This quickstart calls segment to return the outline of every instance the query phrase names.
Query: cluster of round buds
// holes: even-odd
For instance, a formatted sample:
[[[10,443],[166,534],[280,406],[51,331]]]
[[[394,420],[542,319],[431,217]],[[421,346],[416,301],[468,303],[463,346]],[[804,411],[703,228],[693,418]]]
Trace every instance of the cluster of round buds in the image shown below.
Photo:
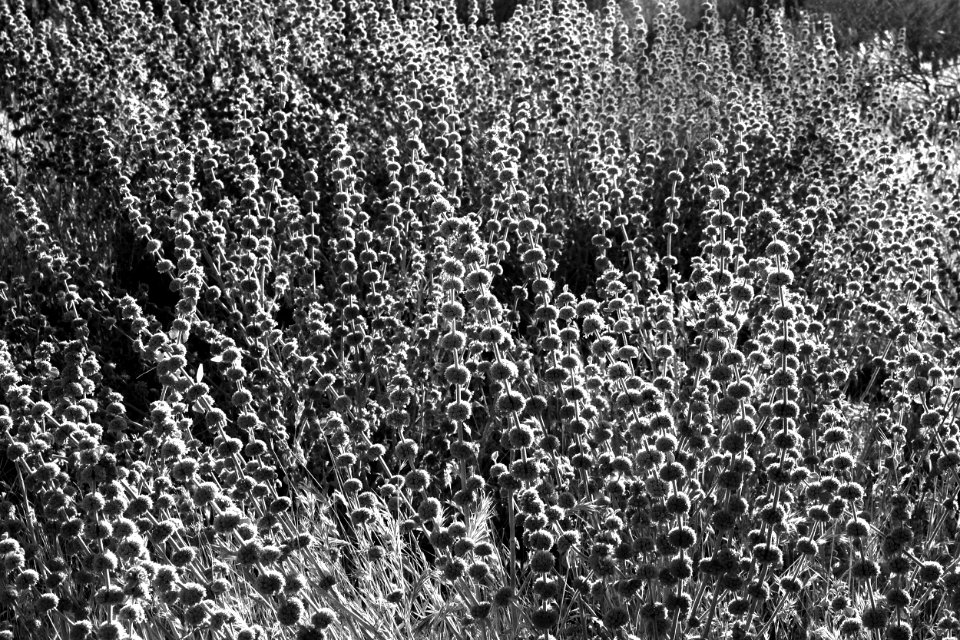
[[[797,380],[797,344],[793,337],[792,324],[797,312],[789,301],[786,288],[792,280],[787,264],[787,248],[785,243],[775,239],[767,245],[767,256],[773,263],[767,274],[767,287],[774,306],[768,330],[775,336],[767,340],[776,362],[769,380],[773,399],[760,407],[760,417],[770,420],[775,431],[772,437],[774,448],[763,460],[769,486],[767,496],[757,508],[762,526],[750,534],[752,541],[752,564],[759,565],[758,575],[747,587],[748,599],[743,602],[748,628],[759,603],[770,596],[765,580],[771,569],[782,561],[782,552],[773,537],[782,527],[786,512],[783,504],[793,499],[786,487],[794,477],[792,471],[799,456],[800,437],[796,429],[799,414]],[[747,438],[760,437],[754,418],[745,412],[757,382],[753,376],[744,376],[737,370],[747,364],[747,358],[738,350],[732,350],[727,371],[738,374],[720,381],[727,386],[723,401],[729,405],[731,432],[723,438],[724,445],[733,455],[737,468],[724,472],[724,480],[731,480],[753,471],[754,463],[745,457]],[[855,520],[851,526],[854,533],[862,533],[862,522]]]
[[[546,371],[548,380],[561,383],[564,402],[559,412],[568,439],[572,440],[567,452],[573,466],[578,470],[580,482],[587,488],[589,472],[595,461],[593,447],[588,439],[593,425],[605,430],[594,433],[601,436],[600,440],[609,440],[609,433],[597,422],[598,411],[590,401],[592,392],[587,383],[589,378],[595,378],[592,364],[589,375],[580,356],[581,331],[576,322],[578,318],[583,320],[582,328],[594,335],[604,327],[604,323],[598,314],[599,306],[595,300],[585,299],[577,303],[573,297],[565,292],[557,297],[557,303],[562,305],[559,310],[559,318],[567,324],[556,332],[562,344],[561,352],[555,359],[555,366]]]
[[[705,231],[710,241],[704,248],[711,258],[715,272],[711,273],[711,279],[715,286],[724,289],[732,285],[732,277],[727,268],[734,255],[734,244],[727,239],[734,225],[734,217],[724,210],[724,203],[730,198],[729,189],[720,183],[720,176],[726,171],[722,162],[716,158],[723,154],[723,148],[719,141],[714,138],[708,138],[701,145],[708,158],[704,165],[703,170],[707,180],[711,208],[706,212],[710,224]]]
[[[358,263],[355,256],[356,248],[356,227],[364,223],[369,216],[355,208],[364,200],[355,190],[356,177],[355,172],[357,164],[356,160],[350,153],[345,132],[338,131],[330,138],[334,146],[330,153],[330,161],[332,168],[329,173],[335,188],[333,199],[336,210],[335,223],[339,237],[333,240],[339,276],[337,285],[346,302],[344,309],[345,320],[355,329],[355,323],[360,314],[354,300],[361,290],[357,280]]]
[[[746,163],[746,155],[751,149],[744,139],[747,127],[744,121],[744,107],[739,101],[741,96],[737,90],[731,90],[727,96],[731,103],[729,107],[734,116],[735,120],[732,126],[738,139],[733,146],[733,150],[737,157],[737,166],[732,173],[739,181],[739,189],[732,195],[737,209],[733,224],[736,234],[736,243],[734,247],[734,253],[738,260],[742,260],[745,250],[742,235],[747,223],[744,213],[745,206],[750,200],[750,196],[746,189],[746,181],[750,174],[750,170]]]
[[[218,176],[217,171],[220,167],[221,160],[229,160],[228,156],[222,154],[218,144],[209,138],[209,129],[205,122],[199,122],[199,128],[195,130],[195,133],[200,136],[197,145],[199,151],[202,157],[201,164],[201,170],[204,178],[213,190],[218,196],[223,193],[225,186],[223,182]]]
[[[305,226],[302,230],[304,234],[303,240],[306,250],[306,260],[300,263],[293,261],[293,266],[301,270],[297,285],[304,286],[309,285],[311,291],[315,293],[317,284],[316,277],[318,265],[316,263],[316,252],[321,244],[320,238],[317,234],[320,218],[316,211],[317,204],[320,200],[317,185],[319,178],[317,172],[318,163],[315,159],[311,158],[307,160],[303,177],[304,187],[303,200],[306,206],[306,213],[303,218]]]
[[[177,273],[174,283],[182,296],[175,306],[177,316],[172,323],[172,330],[181,340],[185,340],[195,317],[200,294],[204,287],[204,278],[193,236],[196,202],[199,198],[190,185],[193,179],[193,154],[187,150],[182,150],[177,156],[175,195],[173,232]]]
[[[476,501],[478,496],[466,486],[475,447],[466,441],[467,425],[472,413],[470,389],[471,371],[466,365],[467,335],[464,330],[466,309],[459,299],[464,286],[466,268],[463,261],[456,256],[448,254],[441,266],[442,274],[443,301],[440,307],[440,314],[444,322],[444,333],[440,340],[441,347],[449,353],[452,361],[444,370],[444,381],[452,387],[452,398],[447,404],[445,410],[446,417],[455,425],[457,439],[451,446],[451,452],[458,461],[462,485],[454,500],[464,508]],[[457,232],[467,233],[472,225],[466,220],[459,222]]]

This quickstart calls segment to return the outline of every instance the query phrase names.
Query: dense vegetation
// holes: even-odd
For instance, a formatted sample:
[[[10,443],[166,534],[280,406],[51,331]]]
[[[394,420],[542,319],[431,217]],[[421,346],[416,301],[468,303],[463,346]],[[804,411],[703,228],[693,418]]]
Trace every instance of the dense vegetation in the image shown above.
[[[7,639],[526,638],[947,638],[960,630],[960,424],[960,262],[960,136],[945,101],[910,102],[894,77],[903,44],[840,52],[829,20],[765,11],[725,24],[709,2],[692,30],[671,0],[647,20],[640,8],[609,2],[593,11],[573,0],[531,0],[500,25],[473,2],[369,0],[113,0],[53,4],[42,17],[20,0],[1,0],[0,22],[0,639]]]

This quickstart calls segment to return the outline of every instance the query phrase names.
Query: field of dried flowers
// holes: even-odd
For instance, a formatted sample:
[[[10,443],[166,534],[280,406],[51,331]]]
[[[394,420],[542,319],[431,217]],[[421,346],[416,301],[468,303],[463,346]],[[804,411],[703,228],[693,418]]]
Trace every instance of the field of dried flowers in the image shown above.
[[[664,1],[651,21],[613,1],[591,12],[574,0],[531,0],[500,25],[472,1],[459,16],[446,0],[191,0],[67,2],[41,16],[35,3],[1,0],[0,22],[0,640],[515,639],[955,638],[960,626],[960,332],[956,294],[960,286],[960,136],[939,102],[911,105],[889,81],[890,56],[838,53],[828,23],[809,16],[794,25],[772,12],[724,25],[707,2],[698,28],[688,30],[674,0]]]

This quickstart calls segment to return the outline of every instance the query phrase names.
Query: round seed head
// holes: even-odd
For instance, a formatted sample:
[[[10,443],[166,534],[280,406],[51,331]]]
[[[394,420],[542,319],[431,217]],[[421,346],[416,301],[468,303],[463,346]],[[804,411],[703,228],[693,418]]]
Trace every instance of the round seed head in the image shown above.
[[[555,557],[551,552],[544,550],[538,550],[530,557],[530,566],[533,571],[541,574],[550,572],[554,569],[555,563]]]
[[[918,576],[922,581],[932,583],[937,582],[942,577],[944,572],[941,563],[934,561],[927,561],[922,563],[918,572]]]
[[[890,587],[885,594],[887,602],[890,606],[904,608],[909,607],[911,600],[911,596],[906,590],[896,587]]]
[[[479,561],[470,564],[467,570],[468,576],[474,581],[478,583],[483,583],[490,574],[490,568],[486,563]]]
[[[880,572],[878,563],[869,559],[863,558],[853,563],[850,570],[851,576],[855,579],[865,581],[877,577]]]
[[[616,629],[622,627],[629,622],[630,618],[629,612],[627,608],[623,606],[611,606],[604,614],[602,620],[605,627],[609,629]]]
[[[841,623],[839,629],[842,636],[854,636],[860,633],[863,626],[860,617],[846,617]]]
[[[667,539],[672,546],[683,549],[691,547],[696,544],[697,538],[695,531],[689,526],[673,527],[668,533]]]
[[[418,515],[424,520],[434,520],[440,515],[441,509],[441,504],[438,499],[430,497],[423,500],[418,508]]]
[[[311,617],[311,623],[320,630],[323,630],[337,623],[337,615],[332,609],[326,608],[319,608]]]
[[[678,493],[671,495],[667,498],[666,506],[669,513],[675,515],[684,515],[688,513],[691,506],[691,502],[689,496],[683,492],[678,492]]]
[[[98,636],[99,640],[124,640],[129,637],[122,625],[118,622],[109,621],[101,624],[98,629]]]
[[[55,610],[59,603],[59,597],[53,593],[42,593],[37,597],[36,604],[37,610],[41,613],[46,613]]]
[[[867,521],[860,518],[852,518],[846,522],[846,534],[852,538],[859,538],[866,537],[869,532],[869,524]]]
[[[755,544],[752,550],[753,555],[757,562],[761,564],[766,564],[779,565],[782,561],[782,551],[775,545],[768,543]]]
[[[886,629],[886,638],[889,640],[911,640],[912,636],[912,629],[909,623],[904,620],[896,620],[890,622]]]
[[[430,475],[424,470],[415,469],[407,473],[404,477],[403,486],[406,488],[416,492],[423,491],[430,483]]]
[[[305,611],[303,603],[301,599],[296,597],[290,597],[282,602],[277,609],[277,619],[280,624],[286,626],[292,626],[300,623],[304,616]]]
[[[461,558],[450,558],[445,566],[443,570],[443,574],[446,579],[451,582],[455,581],[464,575],[466,569],[466,565]]]
[[[559,619],[559,609],[554,605],[546,605],[535,610],[531,613],[530,618],[532,624],[535,629],[542,631],[546,631],[555,627]]]
[[[889,617],[889,613],[883,606],[878,603],[877,605],[869,605],[865,607],[862,613],[861,618],[864,627],[869,630],[882,629],[886,624]]]

